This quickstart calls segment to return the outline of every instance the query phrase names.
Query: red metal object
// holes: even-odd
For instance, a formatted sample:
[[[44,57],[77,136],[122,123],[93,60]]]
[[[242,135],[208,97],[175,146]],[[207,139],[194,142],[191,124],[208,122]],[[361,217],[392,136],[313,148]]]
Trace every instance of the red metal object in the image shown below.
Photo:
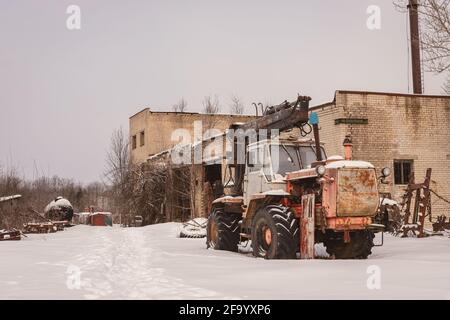
[[[288,198],[285,198],[281,199],[280,203],[284,206],[288,207],[291,206],[290,202]]]
[[[369,217],[336,217],[332,218],[327,218],[327,227],[331,229],[340,230],[359,230],[364,228],[372,223],[372,219]]]
[[[97,212],[95,213],[90,215],[89,220],[89,224],[93,226],[112,226],[112,218],[110,213],[102,212]]]
[[[322,201],[322,205],[324,209],[327,218],[330,217],[336,217],[337,208],[337,183],[330,180],[326,180],[323,184]],[[328,169],[328,176],[333,177],[337,177],[337,169]]]
[[[352,149],[353,143],[352,145],[351,139],[349,135],[347,135],[344,140],[343,144],[344,148],[345,160],[352,160]]]
[[[446,222],[446,216],[444,215],[442,215],[437,217],[437,221],[436,222],[432,224],[433,230],[434,232],[438,232],[446,230],[450,230],[450,217],[448,222]]]
[[[90,224],[94,226],[104,226],[106,225],[104,221],[104,216],[99,214],[91,216],[91,219]]]
[[[345,230],[344,233],[344,243],[349,243],[350,241],[350,235],[349,230]]]
[[[264,232],[265,241],[268,246],[270,246],[272,242],[272,234],[271,229],[267,227]]]

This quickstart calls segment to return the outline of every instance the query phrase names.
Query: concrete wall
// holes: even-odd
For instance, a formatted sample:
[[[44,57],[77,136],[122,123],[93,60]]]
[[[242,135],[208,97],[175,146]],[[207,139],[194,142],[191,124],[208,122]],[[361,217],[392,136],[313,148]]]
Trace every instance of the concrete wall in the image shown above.
[[[201,127],[195,135],[200,136],[210,129],[216,129],[222,132],[232,124],[238,122],[247,122],[252,120],[255,116],[241,115],[224,115],[220,114],[216,115],[207,114],[191,113],[159,112],[152,112],[147,108],[129,118],[130,144],[134,136],[136,136],[137,142],[136,148],[131,150],[132,163],[143,163],[149,156],[170,148],[176,145],[180,140],[172,141],[172,135],[176,129],[186,129],[192,138],[192,143],[194,138],[194,122],[201,123]],[[143,130],[145,134],[145,142],[143,146],[140,146],[139,137]]]
[[[358,160],[366,160],[375,165],[378,171],[385,166],[390,167],[393,173],[394,160],[413,160],[413,168],[417,182],[423,182],[427,167],[433,168],[431,188],[446,198],[450,200],[450,188],[447,183],[450,179],[450,96],[419,96],[403,94],[374,93],[342,91],[337,91],[334,102],[313,108],[319,115],[321,140],[326,143],[325,147],[328,151],[328,155],[337,154],[343,155],[342,143],[346,134],[351,135],[353,142],[353,159]],[[383,186],[382,191],[389,192],[399,201],[404,192],[406,185],[394,185],[394,178],[392,174],[389,184]],[[450,206],[432,195],[432,210],[434,216],[442,214],[450,215]],[[335,124],[335,119],[366,119],[367,124]]]

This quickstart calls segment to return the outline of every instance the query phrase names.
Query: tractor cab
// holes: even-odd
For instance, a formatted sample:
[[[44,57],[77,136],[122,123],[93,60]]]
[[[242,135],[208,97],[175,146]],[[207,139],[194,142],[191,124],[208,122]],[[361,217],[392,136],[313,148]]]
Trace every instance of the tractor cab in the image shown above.
[[[317,159],[315,145],[313,140],[302,140],[281,139],[277,140],[263,140],[248,145],[247,152],[247,160],[244,181],[244,203],[247,205],[255,194],[262,194],[269,191],[273,192],[277,191],[282,192],[286,192],[286,177],[288,173],[310,168]],[[326,158],[324,149],[321,146],[322,158]]]
[[[234,137],[232,160],[227,166],[229,176],[225,175],[224,184],[230,192],[212,202],[207,228],[207,246],[219,250],[237,251],[240,242],[251,240],[253,256],[271,259],[295,259],[299,252],[301,258],[314,258],[314,243],[323,243],[328,253],[338,259],[366,259],[372,252],[375,226],[371,220],[376,214],[379,205],[378,180],[386,177],[389,172],[383,168],[381,177],[377,177],[375,167],[369,162],[352,160],[352,145],[351,136],[346,136],[343,142],[345,157],[337,156],[327,158],[320,142],[317,113],[308,113],[309,97],[299,96],[295,104],[286,102],[264,112],[263,116],[251,122],[236,127],[245,134],[248,130],[276,129],[290,137],[281,136],[249,143],[250,137],[243,143]],[[288,130],[298,128],[302,137],[311,133],[315,140],[304,140],[296,138]],[[241,145],[246,145],[245,163],[237,151]]]

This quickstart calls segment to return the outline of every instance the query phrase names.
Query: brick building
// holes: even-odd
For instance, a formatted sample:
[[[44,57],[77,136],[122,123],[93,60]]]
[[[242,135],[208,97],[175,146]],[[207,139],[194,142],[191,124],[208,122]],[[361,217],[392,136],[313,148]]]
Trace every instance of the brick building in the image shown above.
[[[391,167],[392,173],[389,184],[383,186],[385,192],[390,192],[395,199],[399,201],[403,194],[411,172],[415,173],[416,182],[422,182],[427,168],[432,168],[431,188],[446,198],[450,200],[450,187],[448,183],[450,179],[450,96],[437,96],[371,92],[341,91],[336,91],[333,101],[325,104],[313,107],[312,110],[318,112],[321,139],[325,144],[328,155],[338,154],[343,155],[343,141],[346,135],[350,135],[353,143],[353,159],[358,160],[365,160],[371,162],[379,170],[384,167]],[[450,205],[432,195],[432,211],[434,216],[442,214],[450,215]]]
[[[250,121],[255,116],[243,115],[215,114],[207,114],[180,112],[155,112],[147,108],[129,117],[129,127],[131,150],[131,159],[133,163],[142,163],[146,161],[148,157],[174,146],[179,142],[179,137],[175,130],[184,130],[194,139],[194,137],[198,138],[207,133],[208,130],[213,129],[223,132],[234,123]]]
[[[347,91],[336,91],[333,101],[310,108],[319,114],[320,137],[325,146],[328,155],[344,155],[343,142],[347,134],[351,137],[353,145],[353,159],[369,161],[380,171],[384,167],[391,167],[392,174],[387,185],[382,185],[381,191],[390,193],[398,202],[404,193],[410,175],[413,171],[417,182],[422,182],[427,168],[432,168],[431,188],[444,197],[450,200],[450,188],[447,183],[450,179],[450,96],[415,95],[391,93]],[[203,125],[203,132],[209,128],[213,127],[223,131],[233,123],[250,121],[254,116],[213,115],[194,113],[152,112],[147,108],[130,117],[131,154],[133,163],[143,163],[150,156],[170,148],[178,143],[171,138],[175,129],[185,129],[194,136],[194,122],[201,121]],[[432,208],[434,216],[444,214],[450,217],[450,205],[432,195]]]

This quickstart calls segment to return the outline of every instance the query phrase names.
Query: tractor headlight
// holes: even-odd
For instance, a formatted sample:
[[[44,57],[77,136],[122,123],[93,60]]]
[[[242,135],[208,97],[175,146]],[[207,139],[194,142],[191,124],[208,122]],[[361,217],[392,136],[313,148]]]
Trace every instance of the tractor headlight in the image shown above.
[[[381,171],[383,177],[387,177],[391,175],[391,169],[388,167],[384,167]]]
[[[316,167],[315,170],[318,176],[321,177],[325,174],[326,170],[325,166],[321,165],[320,165]]]

